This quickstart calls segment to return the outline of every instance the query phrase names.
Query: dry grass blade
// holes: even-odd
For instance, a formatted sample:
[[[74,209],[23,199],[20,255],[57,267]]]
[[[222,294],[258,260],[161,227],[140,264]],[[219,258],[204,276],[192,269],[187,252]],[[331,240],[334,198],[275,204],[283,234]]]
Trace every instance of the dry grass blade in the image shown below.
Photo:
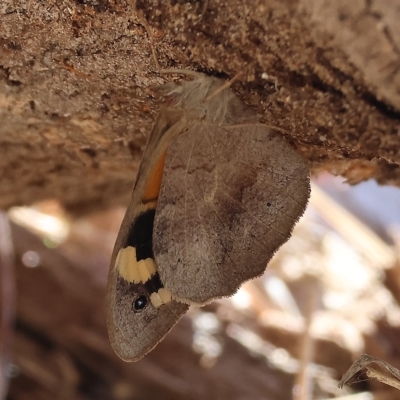
[[[337,232],[370,260],[375,264],[383,268],[390,268],[396,263],[396,255],[392,249],[385,243],[380,238],[377,234],[370,229],[361,221],[340,205],[333,200],[316,185],[312,185],[312,194],[310,199],[310,203]]]
[[[354,362],[343,376],[338,386],[341,388],[346,384],[350,385],[357,382],[364,380],[364,375],[367,380],[376,380],[400,390],[400,370],[399,370],[388,363],[384,361],[364,353]],[[369,365],[374,363],[383,368],[386,371],[379,371]],[[394,376],[389,376],[387,372],[388,372]],[[359,379],[362,375],[363,379]]]
[[[315,349],[315,343],[311,335],[311,327],[313,315],[316,309],[317,297],[313,291],[308,300],[305,329],[302,340],[302,347],[300,363],[300,368],[296,378],[295,390],[294,391],[293,400],[306,400],[312,398],[313,388],[313,383],[310,371]]]

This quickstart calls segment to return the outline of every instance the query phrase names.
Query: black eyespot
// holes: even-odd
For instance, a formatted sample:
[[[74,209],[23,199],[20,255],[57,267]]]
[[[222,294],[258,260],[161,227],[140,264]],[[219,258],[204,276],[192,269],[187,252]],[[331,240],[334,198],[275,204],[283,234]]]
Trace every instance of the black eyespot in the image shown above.
[[[134,300],[133,305],[134,312],[139,312],[143,310],[147,305],[148,303],[148,299],[146,295],[140,295]]]
[[[267,205],[269,208],[272,204],[268,202]]]

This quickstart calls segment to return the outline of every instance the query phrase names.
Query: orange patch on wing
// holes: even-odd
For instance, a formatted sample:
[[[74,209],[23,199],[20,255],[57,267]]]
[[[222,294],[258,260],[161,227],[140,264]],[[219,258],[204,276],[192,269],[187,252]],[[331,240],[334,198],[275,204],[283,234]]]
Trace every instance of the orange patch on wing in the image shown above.
[[[165,159],[166,159],[167,151],[165,151],[160,157],[158,161],[154,165],[149,175],[149,178],[147,182],[144,194],[143,201],[145,202],[154,200],[158,198],[160,190],[162,177],[164,169]]]

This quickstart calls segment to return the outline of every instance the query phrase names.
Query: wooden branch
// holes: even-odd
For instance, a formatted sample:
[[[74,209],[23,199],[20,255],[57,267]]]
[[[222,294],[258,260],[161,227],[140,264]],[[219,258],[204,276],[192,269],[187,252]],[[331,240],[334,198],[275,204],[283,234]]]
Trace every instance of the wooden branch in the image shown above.
[[[171,4],[162,0],[127,2],[122,1],[44,2],[3,0],[0,12],[0,156],[0,169],[2,180],[0,187],[0,207],[32,203],[41,199],[58,198],[76,213],[127,202],[143,145],[154,121],[158,106],[147,88],[164,82],[151,55],[155,52],[161,68],[186,67],[229,78],[242,71],[242,82],[232,85],[245,101],[259,112],[262,120],[282,134],[308,159],[314,170],[323,169],[349,177],[354,184],[372,176],[381,182],[399,184],[399,77],[398,33],[396,22],[397,10],[388,4],[357,3],[340,4],[310,0],[287,1],[231,0]]]

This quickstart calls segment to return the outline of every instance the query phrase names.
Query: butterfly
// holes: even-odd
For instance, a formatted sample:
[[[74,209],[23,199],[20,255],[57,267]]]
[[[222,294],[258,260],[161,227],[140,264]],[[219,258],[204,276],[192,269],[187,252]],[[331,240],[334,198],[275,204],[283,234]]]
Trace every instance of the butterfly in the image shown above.
[[[234,294],[243,283],[262,274],[274,253],[290,237],[293,227],[305,210],[310,192],[309,170],[306,162],[284,139],[259,122],[255,113],[250,109],[219,79],[190,71],[183,71],[188,75],[193,75],[195,79],[180,84],[172,81],[156,89],[166,102],[160,111],[144,152],[132,195],[114,247],[108,280],[107,301],[107,320],[111,343],[118,356],[127,361],[136,361],[157,345],[191,305],[202,306],[216,299]]]

